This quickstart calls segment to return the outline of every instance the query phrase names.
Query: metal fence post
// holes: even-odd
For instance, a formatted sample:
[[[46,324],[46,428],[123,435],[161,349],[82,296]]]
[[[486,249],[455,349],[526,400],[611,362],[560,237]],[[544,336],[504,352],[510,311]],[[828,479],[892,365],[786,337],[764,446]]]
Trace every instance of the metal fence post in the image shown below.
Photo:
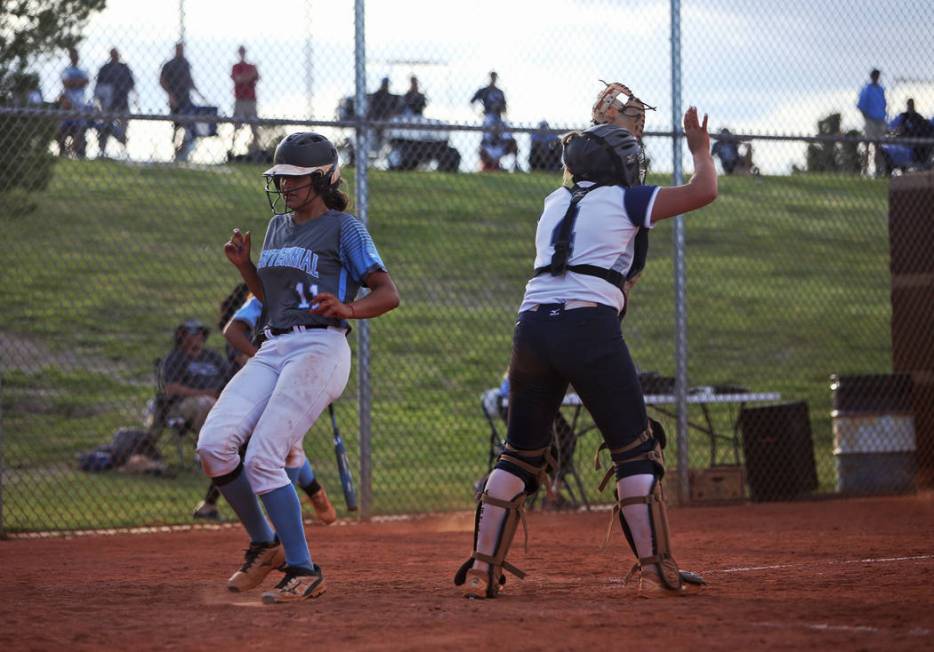
[[[178,41],[184,44],[186,35],[186,31],[185,27],[186,19],[185,0],[179,0],[178,12],[179,26],[179,36]]]
[[[5,462],[4,453],[3,423],[2,402],[3,389],[2,382],[2,374],[0,374],[0,539],[6,539],[6,534],[4,520],[4,501],[3,486]]]
[[[366,108],[365,9],[365,0],[355,0],[355,112],[356,126],[355,159],[355,209],[357,217],[367,226],[368,220],[368,186],[367,182],[368,150],[368,126],[365,121]],[[360,320],[358,324],[358,394],[360,474],[360,517],[365,520],[370,517],[372,505],[371,416],[370,357],[370,333],[368,320]]]
[[[685,243],[684,217],[680,215],[675,218],[673,234],[674,257],[675,305],[675,389],[677,425],[679,504],[687,504],[689,497],[689,480],[687,378],[687,357],[688,353],[687,330]],[[681,125],[681,94],[682,90],[681,67],[681,43],[680,0],[671,0],[671,62],[673,185],[683,184]]]

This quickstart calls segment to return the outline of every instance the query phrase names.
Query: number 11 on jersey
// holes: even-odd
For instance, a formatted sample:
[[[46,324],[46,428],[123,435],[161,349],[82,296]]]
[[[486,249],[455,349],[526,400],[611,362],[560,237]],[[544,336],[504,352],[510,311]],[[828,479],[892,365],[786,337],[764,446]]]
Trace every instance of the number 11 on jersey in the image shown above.
[[[303,282],[297,282],[295,288],[299,301],[297,308],[303,310],[307,310],[315,308],[317,304],[313,304],[308,301],[314,299],[318,292],[318,284],[311,284],[308,289],[308,294],[305,293],[305,287]]]

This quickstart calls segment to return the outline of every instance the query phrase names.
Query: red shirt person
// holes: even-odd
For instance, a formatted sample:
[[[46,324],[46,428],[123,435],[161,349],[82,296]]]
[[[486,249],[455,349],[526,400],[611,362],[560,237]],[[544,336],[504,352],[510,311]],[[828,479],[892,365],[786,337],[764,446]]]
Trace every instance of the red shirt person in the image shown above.
[[[256,84],[260,78],[256,65],[246,62],[246,47],[241,45],[238,50],[239,61],[232,66],[231,78],[234,82],[234,94],[235,100],[233,117],[248,120],[255,120],[257,116]],[[252,135],[252,139],[249,145],[251,152],[258,147],[258,126],[254,123],[250,123],[250,128]],[[235,122],[233,138],[234,142],[243,123]]]

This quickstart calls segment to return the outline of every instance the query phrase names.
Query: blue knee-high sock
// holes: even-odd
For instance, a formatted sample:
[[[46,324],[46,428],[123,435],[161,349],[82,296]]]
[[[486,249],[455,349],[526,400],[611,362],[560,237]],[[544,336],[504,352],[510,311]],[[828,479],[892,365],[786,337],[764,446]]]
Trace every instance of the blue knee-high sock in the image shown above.
[[[293,567],[300,567],[310,570],[314,569],[305,535],[300,503],[294,487],[290,484],[262,495],[261,499],[272,522],[277,534],[285,549],[285,556],[287,565]]]
[[[299,488],[307,490],[307,489],[315,479],[315,474],[312,466],[307,459],[301,467],[286,467],[285,471],[293,485]]]
[[[241,472],[234,480],[217,487],[220,492],[226,499],[240,520],[253,543],[270,543],[275,540],[275,536],[262,512],[258,501],[245,474]]]
[[[315,479],[315,473],[309,460],[306,459],[304,465],[300,468],[298,476],[298,486],[304,488],[309,486]]]

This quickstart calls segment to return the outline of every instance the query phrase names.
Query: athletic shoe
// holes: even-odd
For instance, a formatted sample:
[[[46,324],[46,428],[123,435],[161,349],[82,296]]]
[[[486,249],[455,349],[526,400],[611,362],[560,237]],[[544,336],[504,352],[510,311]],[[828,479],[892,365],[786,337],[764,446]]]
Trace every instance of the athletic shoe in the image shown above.
[[[315,564],[313,572],[304,568],[290,567],[285,567],[285,575],[272,591],[264,592],[261,599],[264,604],[272,604],[302,601],[317,598],[325,592],[326,588],[324,576],[320,567]]]
[[[283,546],[277,541],[270,543],[251,543],[249,547],[245,552],[245,561],[238,571],[230,577],[227,584],[228,590],[235,592],[247,591],[259,585],[271,571],[284,564],[285,560]]]
[[[322,486],[318,491],[310,495],[309,499],[315,511],[317,518],[322,524],[327,525],[335,522],[337,518],[336,509],[330,501],[324,488]]]
[[[488,599],[488,579],[489,574],[488,571],[483,571],[472,569],[467,571],[464,586],[464,596],[469,599]]]
[[[192,514],[193,518],[197,519],[212,520],[219,521],[220,517],[218,509],[216,505],[209,503],[205,501],[201,501],[196,507]]]
[[[706,582],[696,574],[686,571],[681,571],[681,588],[672,590],[663,583],[655,569],[644,569],[637,563],[630,571],[625,581],[626,586],[635,586],[638,597],[647,599],[658,598],[682,597],[699,593]]]

